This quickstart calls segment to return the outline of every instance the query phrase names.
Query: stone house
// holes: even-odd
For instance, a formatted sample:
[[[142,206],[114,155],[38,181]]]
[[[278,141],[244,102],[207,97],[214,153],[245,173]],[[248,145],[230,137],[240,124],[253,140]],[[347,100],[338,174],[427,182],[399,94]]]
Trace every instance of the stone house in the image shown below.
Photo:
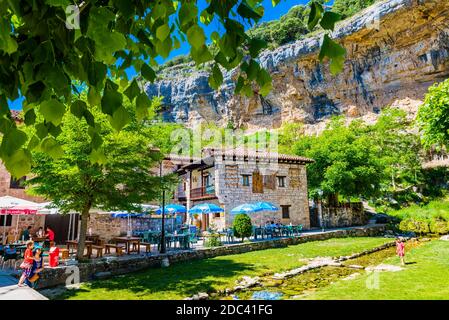
[[[203,157],[180,163],[177,156],[167,157],[166,162],[177,163],[176,171],[182,180],[174,194],[174,201],[183,204],[188,208],[200,203],[206,202],[218,204],[224,209],[223,213],[204,215],[195,218],[201,221],[201,228],[205,229],[210,226],[221,229],[231,226],[234,216],[229,213],[235,207],[244,203],[253,203],[259,201],[270,201],[281,209],[276,212],[265,212],[255,213],[250,215],[255,225],[265,224],[267,220],[296,225],[302,224],[305,229],[310,228],[309,207],[307,189],[307,178],[305,165],[314,161],[304,157],[236,149],[232,150],[203,149]]]

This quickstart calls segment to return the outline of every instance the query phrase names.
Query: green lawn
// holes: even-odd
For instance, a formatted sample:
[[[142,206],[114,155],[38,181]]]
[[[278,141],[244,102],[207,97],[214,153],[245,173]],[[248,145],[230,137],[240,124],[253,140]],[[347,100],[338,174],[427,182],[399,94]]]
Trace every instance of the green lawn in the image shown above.
[[[236,255],[230,255],[176,264],[164,269],[153,269],[105,280],[100,280],[84,284],[79,290],[67,292],[62,298],[71,299],[84,299],[88,300],[99,299],[182,299],[195,293],[206,292],[233,287],[237,278],[245,275],[252,276],[288,270],[305,264],[301,259],[322,256],[334,256],[347,255],[378,246],[392,240],[384,238],[364,238],[343,238],[312,242],[297,245],[279,249],[272,249],[252,252]]]
[[[308,299],[365,299],[369,300],[382,299],[449,299],[449,242],[436,240],[424,244],[411,250],[410,252],[406,253],[406,260],[407,264],[404,270],[396,272],[379,272],[378,288],[375,288],[372,276],[368,281],[368,287],[367,282],[368,274],[364,274],[353,280],[347,281],[340,280],[329,286],[321,289],[314,293],[307,296]],[[400,265],[398,257],[385,259],[384,263],[396,265]]]

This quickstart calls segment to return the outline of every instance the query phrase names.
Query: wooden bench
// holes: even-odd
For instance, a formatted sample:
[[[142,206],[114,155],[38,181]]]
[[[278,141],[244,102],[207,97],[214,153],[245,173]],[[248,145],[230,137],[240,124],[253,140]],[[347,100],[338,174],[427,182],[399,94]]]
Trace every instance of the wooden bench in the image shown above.
[[[92,245],[91,247],[93,251],[94,248],[97,252],[96,258],[97,256],[97,258],[102,257],[103,257],[103,249],[105,249],[105,247],[103,246],[96,245]]]
[[[124,247],[116,244],[105,244],[105,254],[110,254],[110,249],[113,248],[114,248],[117,256],[119,256],[123,255],[123,251]]]
[[[145,252],[148,253],[150,252],[151,254],[151,245],[153,244],[149,243],[141,242],[140,245],[145,246]]]

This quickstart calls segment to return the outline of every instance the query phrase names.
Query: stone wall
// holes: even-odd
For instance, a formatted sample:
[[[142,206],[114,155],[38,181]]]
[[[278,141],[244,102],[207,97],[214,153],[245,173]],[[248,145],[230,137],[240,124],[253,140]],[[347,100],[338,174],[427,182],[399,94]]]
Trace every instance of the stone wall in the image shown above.
[[[10,188],[11,176],[10,174],[2,163],[0,161],[0,197],[3,196],[10,196],[19,198],[40,203],[40,202],[44,202],[45,200],[39,197],[34,196],[27,194],[26,189],[17,188]]]
[[[87,263],[78,264],[81,282],[89,281],[94,279],[119,275],[133,272],[153,267],[160,267],[163,259],[168,257],[170,264],[188,261],[242,253],[273,248],[280,248],[307,242],[324,240],[332,238],[353,237],[380,236],[385,230],[385,226],[381,225],[371,225],[373,226],[355,227],[346,229],[330,231],[323,233],[304,234],[296,237],[276,239],[257,242],[235,244],[212,248],[205,248],[196,250],[180,252],[169,252],[168,254],[152,256],[140,255],[128,256],[117,258],[113,257],[100,259]],[[39,288],[47,288],[66,284],[67,277],[73,273],[65,266],[61,266],[54,268],[46,268],[43,272],[39,284]]]
[[[368,222],[369,218],[369,213],[365,212],[364,208],[362,203],[358,202],[359,203],[351,203],[349,204],[343,203],[338,207],[329,207],[323,206],[322,212],[323,214],[324,225],[331,228],[336,227],[340,227],[357,226],[364,225]]]
[[[259,225],[261,220],[265,223],[268,220],[273,220],[280,223],[297,225],[302,224],[305,229],[310,228],[309,206],[307,192],[307,179],[305,166],[300,164],[286,163],[260,163],[236,160],[231,162],[224,162],[216,163],[215,168],[215,177],[219,176],[215,183],[216,193],[220,203],[224,205],[225,213],[225,226],[231,226],[235,215],[229,214],[232,209],[237,206],[244,203],[252,203],[260,201],[266,201],[271,202],[280,208],[275,212],[266,212],[250,215],[255,225]],[[251,175],[257,168],[263,176],[273,175],[286,177],[286,187],[278,187],[276,179],[274,188],[263,187],[263,193],[254,193],[252,187],[253,183]],[[232,185],[226,181],[226,165],[237,165],[237,183]],[[281,206],[289,205],[290,218],[283,220]],[[242,174],[250,175],[249,180],[249,186],[242,186]],[[298,173],[295,179],[292,175],[292,170]]]

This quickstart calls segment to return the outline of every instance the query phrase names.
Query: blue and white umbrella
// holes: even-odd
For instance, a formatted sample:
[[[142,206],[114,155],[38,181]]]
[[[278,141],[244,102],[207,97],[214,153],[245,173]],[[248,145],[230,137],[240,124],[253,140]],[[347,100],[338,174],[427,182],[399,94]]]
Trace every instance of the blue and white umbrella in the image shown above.
[[[203,214],[201,213],[207,214],[209,214],[221,212],[225,211],[219,206],[215,204],[211,203],[202,203],[197,205],[196,205],[189,210],[189,213],[192,214]]]
[[[266,211],[277,211],[280,209],[277,206],[270,202],[267,202],[263,201],[261,202],[256,202],[254,205],[261,209],[261,210]]]
[[[231,210],[231,214],[249,214],[257,212],[264,210],[254,204],[245,203],[236,207]]]
[[[186,213],[186,211],[187,211],[185,206],[177,204],[169,204],[164,207],[164,213],[174,214],[181,213]],[[156,214],[162,214],[162,207],[155,210]]]

